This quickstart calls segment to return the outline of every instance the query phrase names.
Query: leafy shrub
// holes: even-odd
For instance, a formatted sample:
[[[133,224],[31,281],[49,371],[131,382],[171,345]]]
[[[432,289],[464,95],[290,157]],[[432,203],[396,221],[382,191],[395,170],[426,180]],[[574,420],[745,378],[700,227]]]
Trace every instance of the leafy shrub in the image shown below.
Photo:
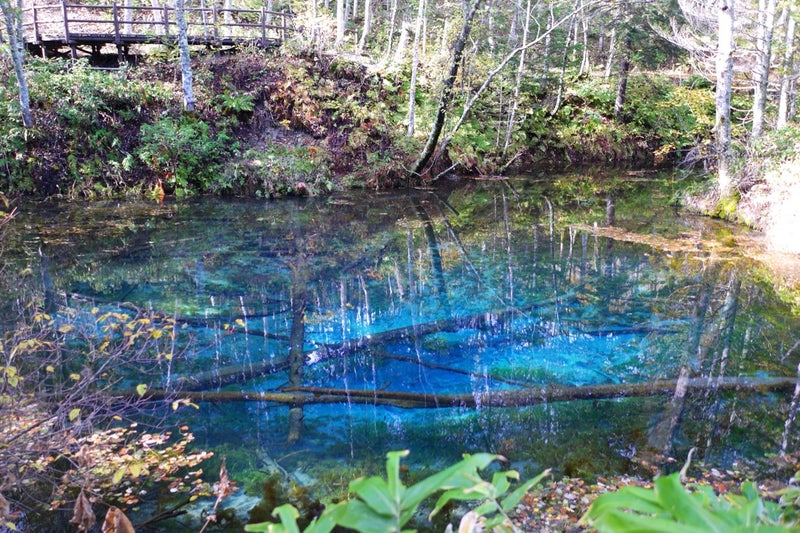
[[[331,175],[329,155],[325,150],[315,146],[303,146],[291,147],[275,144],[263,151],[255,149],[247,150],[238,161],[228,166],[226,170],[226,179],[210,189],[216,193],[242,193],[264,197],[274,197],[294,194],[305,195],[315,195],[333,190],[334,186]]]
[[[361,478],[351,481],[349,489],[356,497],[344,502],[330,506],[303,531],[307,533],[329,533],[336,525],[366,533],[400,533],[425,499],[437,493],[441,493],[429,518],[439,512],[450,502],[459,501],[479,502],[477,507],[462,520],[462,525],[468,523],[475,524],[471,531],[484,531],[511,532],[512,528],[507,513],[512,510],[529,490],[550,472],[546,471],[533,479],[523,483],[510,492],[511,482],[519,479],[517,471],[496,472],[489,483],[477,473],[501,457],[488,454],[467,455],[459,462],[409,487],[404,486],[400,477],[400,459],[408,455],[408,451],[387,453],[387,480],[379,477]],[[290,504],[275,509],[274,515],[281,520],[281,524],[265,523],[248,525],[245,529],[251,532],[290,533],[299,532],[297,521],[299,514]]]
[[[797,531],[798,524],[795,518],[790,524],[782,521],[786,514],[779,504],[762,499],[754,483],[743,483],[740,495],[729,494],[719,498],[710,487],[699,487],[696,492],[690,493],[681,485],[679,473],[655,479],[653,490],[637,487],[624,487],[615,493],[606,493],[597,498],[583,520],[589,522],[602,533],[617,533],[641,531],[674,533],[678,531],[685,532],[716,532],[723,533],[753,531],[780,532]]]
[[[221,177],[221,164],[224,159],[236,147],[232,140],[224,133],[214,134],[208,124],[189,116],[183,116],[177,120],[171,117],[164,118],[153,124],[145,124],[140,128],[141,144],[136,153],[139,159],[162,183],[167,189],[181,195],[192,194],[212,189]]]

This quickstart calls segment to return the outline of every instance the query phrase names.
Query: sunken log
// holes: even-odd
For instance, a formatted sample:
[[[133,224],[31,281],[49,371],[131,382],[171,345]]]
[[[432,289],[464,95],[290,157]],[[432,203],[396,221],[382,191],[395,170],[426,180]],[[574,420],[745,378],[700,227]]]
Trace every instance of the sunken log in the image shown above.
[[[191,391],[177,392],[154,390],[146,392],[146,398],[153,401],[164,400],[187,399],[193,402],[225,402],[254,401],[281,404],[353,404],[384,405],[410,409],[433,408],[456,408],[475,409],[486,407],[519,407],[558,402],[664,396],[674,395],[678,380],[658,380],[653,382],[591,385],[575,387],[567,386],[528,387],[517,389],[455,394],[434,394],[398,391],[301,387],[293,387],[273,392],[238,391],[198,392]],[[736,392],[740,393],[791,392],[800,383],[800,379],[787,377],[725,377],[712,379],[704,378],[688,379],[687,392]],[[119,393],[119,395],[139,395],[132,391]]]

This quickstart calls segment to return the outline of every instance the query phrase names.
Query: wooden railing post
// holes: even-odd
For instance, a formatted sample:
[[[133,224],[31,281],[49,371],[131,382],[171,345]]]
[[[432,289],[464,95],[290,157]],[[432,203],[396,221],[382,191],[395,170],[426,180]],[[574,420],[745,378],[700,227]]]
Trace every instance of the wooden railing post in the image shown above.
[[[163,14],[165,30],[165,35],[169,37],[169,13],[167,4],[165,3],[163,7]]]
[[[65,0],[61,0],[62,16],[63,25],[64,33],[64,39],[68,44],[70,40],[69,29],[66,2]]]
[[[284,43],[286,41],[287,31],[288,30],[287,25],[287,9],[283,7],[282,14],[282,24],[281,39],[281,43]]]
[[[218,13],[217,6],[214,4],[212,12],[213,32],[215,42],[219,42],[218,21]]]
[[[32,9],[33,34],[35,44],[39,44],[40,40],[40,35],[38,27],[38,8],[35,6],[33,6]]]
[[[262,5],[261,10],[261,47],[265,49],[267,45],[266,36],[266,20],[267,22],[266,13],[266,9]]]
[[[61,0],[62,15],[64,30],[64,39],[67,44],[69,44],[71,52],[71,59],[77,59],[77,51],[75,43],[71,39],[69,28],[68,16],[66,0]]]
[[[121,43],[119,20],[118,7],[116,1],[112,5],[112,14],[114,29],[114,35],[115,43],[118,48]]]

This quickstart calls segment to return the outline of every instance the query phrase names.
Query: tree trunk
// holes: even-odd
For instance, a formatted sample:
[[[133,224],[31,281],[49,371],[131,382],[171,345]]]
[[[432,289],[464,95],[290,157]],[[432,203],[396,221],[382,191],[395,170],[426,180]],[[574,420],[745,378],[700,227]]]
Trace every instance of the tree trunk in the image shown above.
[[[784,43],[783,74],[781,79],[780,92],[778,111],[776,126],[779,129],[785,128],[790,118],[790,105],[791,89],[796,75],[794,71],[794,46],[796,23],[791,10],[787,8],[785,11],[786,29]]]
[[[409,24],[405,21],[401,25],[401,31],[397,47],[394,54],[393,63],[397,65],[401,64],[404,60],[404,59],[408,45],[409,34],[410,32],[409,28]]]
[[[188,41],[186,16],[185,15],[185,0],[175,0],[175,14],[178,31],[178,44],[180,55],[180,59],[182,79],[182,87],[184,95],[184,107],[186,111],[193,111],[195,107],[195,102],[193,93],[192,76],[192,72]]]
[[[358,53],[363,53],[364,52],[369,33],[371,32],[371,27],[372,11],[371,0],[364,0],[364,12],[363,16],[364,18],[363,23],[362,34],[358,44]]]
[[[524,72],[526,53],[525,46],[527,46],[531,14],[531,1],[527,0],[523,31],[522,41],[521,45],[523,49],[520,53],[519,61],[516,74],[514,91],[507,123],[502,153],[505,156],[508,150],[519,104],[520,93],[522,78]]]
[[[415,107],[416,89],[419,61],[419,53],[420,39],[422,28],[422,21],[424,16],[425,4],[425,0],[417,0],[419,1],[412,52],[412,64],[411,77],[409,89],[409,104],[408,117],[407,137],[412,138],[414,134],[415,126]]]
[[[630,68],[629,46],[629,42],[626,41],[626,44],[623,57],[620,63],[620,70],[616,93],[614,108],[614,120],[619,123],[623,121],[623,116],[624,106],[626,101],[628,77]]]
[[[718,10],[718,47],[716,61],[716,90],[715,103],[716,109],[715,132],[718,167],[717,174],[717,182],[721,199],[729,198],[733,194],[734,183],[732,173],[732,161],[733,157],[731,131],[731,102],[733,62],[734,0],[721,0]]]
[[[412,168],[411,174],[415,176],[421,176],[432,156],[436,148],[444,123],[448,106],[452,97],[452,89],[455,82],[462,59],[464,49],[467,43],[474,16],[482,0],[474,0],[471,6],[467,8],[461,30],[454,47],[451,64],[446,77],[443,82],[443,86],[436,115],[428,140],[419,158]]]
[[[552,117],[557,113],[560,107],[564,89],[564,83],[571,42],[572,35],[574,31],[575,22],[578,11],[577,11],[579,3],[576,1],[576,7],[572,12],[569,26],[567,31],[561,63],[557,91],[556,101],[550,113]]]
[[[608,54],[606,63],[605,68],[605,79],[609,79],[611,75],[614,59],[616,44],[616,29],[612,27],[611,32],[609,39],[609,43]]]
[[[336,32],[335,47],[337,48],[341,47],[344,41],[345,27],[345,0],[336,0]]]
[[[582,59],[578,76],[580,77],[589,74],[591,69],[589,54],[589,17],[582,10],[581,23],[581,27],[583,36],[582,47]]]
[[[30,98],[26,79],[24,73],[23,60],[24,62],[24,38],[21,29],[22,5],[21,0],[18,0],[18,6],[12,6],[9,0],[0,0],[0,10],[3,16],[9,41],[9,49],[14,67],[14,71],[17,82],[21,115],[24,128],[30,128],[32,125],[32,119],[30,109]]]
[[[290,333],[289,368],[289,384],[293,387],[301,386],[303,382],[303,371],[306,361],[306,356],[304,351],[305,335],[305,315],[308,297],[307,287],[308,277],[305,260],[301,258],[298,263],[292,266],[292,300],[291,304],[292,318]],[[302,403],[290,404],[288,438],[290,444],[298,441],[302,435],[303,417],[303,408]]]
[[[398,4],[398,0],[392,0],[391,5],[391,9],[390,20],[387,38],[387,47],[384,56],[384,62],[388,62],[389,58],[391,57],[392,47],[394,35],[397,16]]]
[[[677,380],[660,380],[642,383],[589,385],[576,387],[555,385],[452,394],[438,394],[380,390],[319,388],[313,387],[292,387],[279,392],[237,391],[165,393],[159,390],[148,391],[145,395],[146,400],[156,401],[164,399],[174,400],[176,396],[196,402],[208,401],[213,402],[252,401],[294,405],[327,404],[352,404],[385,405],[409,409],[454,407],[472,409],[491,407],[519,407],[571,401],[613,399],[661,396],[673,396],[679,384]],[[687,393],[709,391],[719,393],[731,392],[761,394],[772,391],[793,391],[799,382],[797,378],[785,377],[747,377],[741,376],[710,380],[706,377],[686,379],[681,385]],[[137,391],[121,391],[116,395],[138,397]]]
[[[763,131],[770,70],[772,44],[774,29],[774,17],[776,9],[776,0],[759,0],[758,26],[757,33],[757,51],[755,75],[754,98],[752,110],[753,119],[750,140],[751,144],[757,142]]]

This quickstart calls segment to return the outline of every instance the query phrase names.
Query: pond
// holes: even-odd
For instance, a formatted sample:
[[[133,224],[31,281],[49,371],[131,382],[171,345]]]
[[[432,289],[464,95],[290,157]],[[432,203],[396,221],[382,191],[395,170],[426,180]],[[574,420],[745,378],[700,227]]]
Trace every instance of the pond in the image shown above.
[[[196,199],[179,202],[108,202],[22,205],[6,239],[5,259],[31,271],[31,291],[42,290],[63,316],[140,309],[173,319],[177,327],[174,355],[147,387],[190,397],[200,408],[180,410],[177,416],[197,436],[196,445],[226,458],[231,477],[243,487],[276,473],[318,497],[342,493],[356,475],[380,473],[387,450],[411,449],[406,465],[419,475],[455,462],[464,453],[484,451],[502,454],[525,478],[551,467],[559,474],[590,477],[617,473],[648,474],[672,458],[679,469],[691,447],[707,465],[728,468],[797,446],[797,426],[786,425],[795,377],[800,359],[800,320],[773,269],[750,257],[759,237],[729,225],[686,214],[671,205],[671,175],[625,172],[599,177],[578,171],[570,175],[530,175],[507,180],[465,180],[428,190],[351,193],[324,198],[271,201]],[[132,387],[146,379],[131,371],[124,386]]]

